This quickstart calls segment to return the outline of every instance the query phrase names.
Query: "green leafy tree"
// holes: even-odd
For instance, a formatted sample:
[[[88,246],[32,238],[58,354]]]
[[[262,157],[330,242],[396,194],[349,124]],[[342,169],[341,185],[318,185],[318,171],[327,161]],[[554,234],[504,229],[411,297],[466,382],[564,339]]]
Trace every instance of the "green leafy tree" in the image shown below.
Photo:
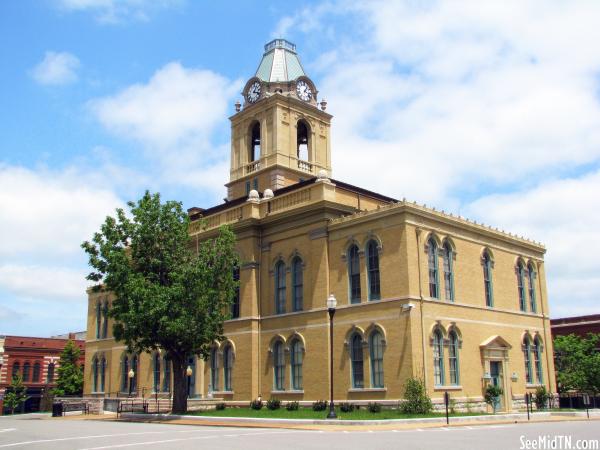
[[[78,363],[80,355],[80,349],[75,345],[73,341],[69,340],[61,353],[60,357],[59,366],[57,370],[58,375],[56,383],[56,387],[53,391],[54,395],[58,396],[71,395],[81,395],[83,391],[83,375],[81,366]]]
[[[4,401],[4,405],[11,411],[11,414],[14,414],[14,411],[29,398],[26,394],[28,389],[24,385],[21,376],[14,376],[12,381],[5,395]]]
[[[560,391],[565,392],[571,390],[583,391],[595,393],[600,392],[600,354],[597,350],[600,340],[600,334],[590,334],[585,338],[572,334],[565,336],[557,336],[554,341],[556,376]]]
[[[161,203],[159,194],[146,193],[137,203],[128,202],[129,215],[122,209],[116,209],[116,218],[107,217],[99,232],[95,233],[91,242],[85,242],[81,245],[89,257],[89,263],[94,270],[86,278],[97,283],[94,289],[112,292],[115,297],[108,314],[114,319],[113,332],[116,340],[124,342],[131,352],[151,352],[159,347],[168,353],[173,367],[173,413],[184,413],[187,409],[187,387],[186,378],[187,358],[194,354],[207,360],[213,341],[223,339],[223,321],[229,318],[229,309],[237,284],[233,277],[233,268],[239,263],[234,249],[235,236],[229,227],[221,227],[213,238],[197,243],[189,237],[189,218],[179,202],[169,201]]]

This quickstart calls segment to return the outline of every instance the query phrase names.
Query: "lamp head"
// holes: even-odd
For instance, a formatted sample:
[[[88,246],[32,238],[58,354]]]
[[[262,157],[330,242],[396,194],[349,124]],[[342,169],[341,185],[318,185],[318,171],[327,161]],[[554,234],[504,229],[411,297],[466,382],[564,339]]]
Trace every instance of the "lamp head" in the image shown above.
[[[131,378],[129,379],[134,378],[135,374],[134,370],[132,369],[130,369],[129,373],[128,371],[128,377]]]
[[[186,370],[186,374],[188,377],[192,375],[193,371],[190,365],[189,364]]]
[[[331,293],[327,299],[327,308],[335,310],[335,309],[337,305],[337,301],[334,295],[332,294]]]

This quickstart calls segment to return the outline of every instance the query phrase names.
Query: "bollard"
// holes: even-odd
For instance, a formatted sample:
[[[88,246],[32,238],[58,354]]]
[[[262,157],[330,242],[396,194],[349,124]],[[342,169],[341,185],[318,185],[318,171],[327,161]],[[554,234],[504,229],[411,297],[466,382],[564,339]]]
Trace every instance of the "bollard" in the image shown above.
[[[449,424],[449,394],[446,390],[446,392],[444,392],[444,398],[446,414],[446,421],[448,426]]]
[[[529,400],[529,395],[527,392],[525,395],[525,400],[527,412],[527,416],[529,422],[530,419]]]

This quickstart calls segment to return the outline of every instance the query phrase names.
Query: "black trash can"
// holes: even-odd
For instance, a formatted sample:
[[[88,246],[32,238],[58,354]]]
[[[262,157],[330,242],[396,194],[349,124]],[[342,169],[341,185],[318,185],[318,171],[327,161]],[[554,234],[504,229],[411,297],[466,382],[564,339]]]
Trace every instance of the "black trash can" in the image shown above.
[[[63,414],[63,404],[59,402],[60,403],[53,403],[52,408],[52,417],[61,417]]]

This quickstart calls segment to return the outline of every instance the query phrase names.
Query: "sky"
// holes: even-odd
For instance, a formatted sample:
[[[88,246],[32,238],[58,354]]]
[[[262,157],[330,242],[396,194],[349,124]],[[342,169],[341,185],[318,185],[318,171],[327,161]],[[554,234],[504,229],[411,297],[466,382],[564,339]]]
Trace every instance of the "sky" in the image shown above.
[[[254,75],[266,43],[276,36],[295,42],[304,68],[332,113],[332,177],[393,197],[413,200],[539,241],[547,247],[546,265],[551,317],[600,313],[600,29],[600,1],[364,1],[342,0],[305,2],[255,1],[206,2],[187,0],[23,0],[0,2],[0,334],[45,336],[86,329],[88,262],[80,246],[116,208],[140,197],[146,189],[160,192],[163,198],[181,201],[185,208],[214,206],[225,198],[229,163],[229,121],[245,81]]]

